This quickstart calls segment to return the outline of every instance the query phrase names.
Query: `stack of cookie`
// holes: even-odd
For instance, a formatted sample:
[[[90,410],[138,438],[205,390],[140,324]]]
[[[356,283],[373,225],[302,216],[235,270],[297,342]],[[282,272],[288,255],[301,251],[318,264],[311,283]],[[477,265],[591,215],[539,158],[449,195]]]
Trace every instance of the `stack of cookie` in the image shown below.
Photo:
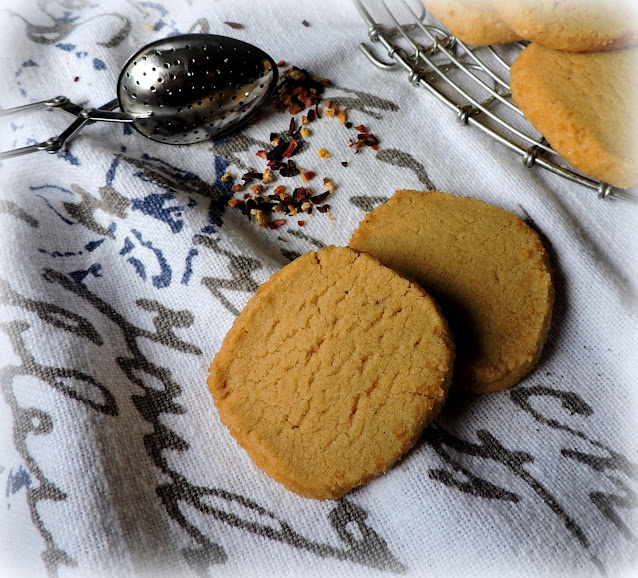
[[[426,7],[459,39],[474,45],[498,44],[521,40],[530,41],[511,67],[510,81],[512,97],[525,116],[559,154],[575,168],[603,182],[622,188],[638,186],[638,150],[636,139],[638,132],[638,50],[631,47],[638,44],[638,6],[628,0],[611,4],[598,0],[439,0],[424,0]]]
[[[532,369],[539,357],[549,330],[553,301],[553,291],[547,254],[537,234],[515,215],[479,201],[437,192],[398,191],[391,200],[369,213],[354,234],[348,247],[329,247],[303,255],[279,271],[258,289],[230,330],[210,368],[209,385],[222,421],[259,467],[295,493],[317,499],[333,499],[387,471],[415,443],[425,426],[439,413],[451,386],[461,392],[486,393],[510,388]]]

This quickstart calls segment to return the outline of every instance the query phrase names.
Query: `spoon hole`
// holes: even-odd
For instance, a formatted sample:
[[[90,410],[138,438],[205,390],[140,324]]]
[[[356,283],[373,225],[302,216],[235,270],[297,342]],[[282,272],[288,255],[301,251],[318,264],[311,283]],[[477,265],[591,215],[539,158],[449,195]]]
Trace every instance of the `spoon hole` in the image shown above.
[[[175,80],[176,79],[176,75],[174,74],[170,74],[170,76],[169,76],[171,80]]]
[[[188,104],[187,107],[188,109],[192,109],[193,107],[193,105],[192,104]]]
[[[164,62],[164,67],[167,68],[171,67],[170,66],[170,63],[166,62],[165,64]]]
[[[203,104],[201,100],[200,100],[196,103],[200,106]]]
[[[158,69],[156,67],[152,67],[152,71],[156,71]]]
[[[179,65],[181,64],[181,60],[180,59],[176,59],[174,62],[175,65]]]
[[[260,84],[259,87],[260,88],[264,88],[264,84]]]
[[[143,60],[147,60],[147,56],[143,56],[142,59]]]
[[[127,78],[131,76],[130,75],[127,71],[126,73],[126,76]]]
[[[184,47],[188,50],[190,50],[191,46],[192,45],[188,44]]]
[[[156,90],[155,86],[151,86],[150,88],[151,92],[156,92]]]
[[[236,100],[236,96],[234,94],[231,98],[232,100]]]
[[[160,84],[161,82],[162,84],[163,80],[162,78],[158,78],[157,80]]]

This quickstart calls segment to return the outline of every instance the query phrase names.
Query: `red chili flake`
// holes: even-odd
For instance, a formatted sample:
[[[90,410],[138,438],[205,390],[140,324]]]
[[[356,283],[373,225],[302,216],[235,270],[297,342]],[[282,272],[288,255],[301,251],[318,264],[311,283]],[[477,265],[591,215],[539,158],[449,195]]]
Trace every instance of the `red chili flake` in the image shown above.
[[[329,211],[330,209],[330,205],[326,204],[327,205],[318,206],[317,209],[320,213],[325,213]]]
[[[365,125],[361,124],[362,125],[355,126],[355,130],[356,130],[362,133],[368,133],[368,130]]]
[[[245,193],[243,197],[244,200],[250,199],[251,195],[250,193]]]
[[[296,128],[296,121],[294,117],[292,117],[290,121],[288,132],[288,136],[292,136]]]
[[[305,221],[303,221],[299,220],[298,222],[297,220],[297,223],[299,227],[303,227],[305,225]]]
[[[277,67],[281,68],[286,66],[286,62],[283,60],[279,60],[281,61],[277,62]]]
[[[277,229],[284,224],[285,224],[285,219],[278,219],[272,221],[268,223],[269,228],[275,230]]]
[[[316,175],[317,174],[313,171],[308,171],[303,173],[303,179],[307,181],[312,180]]]
[[[259,150],[258,152],[257,150],[256,156],[261,157],[259,158],[265,159],[267,158],[267,154],[265,150]]]
[[[298,146],[298,145],[297,141],[293,139],[285,150],[282,156],[286,158],[293,156]]]
[[[234,29],[243,29],[244,27],[242,24],[234,22],[224,22],[226,25]]]

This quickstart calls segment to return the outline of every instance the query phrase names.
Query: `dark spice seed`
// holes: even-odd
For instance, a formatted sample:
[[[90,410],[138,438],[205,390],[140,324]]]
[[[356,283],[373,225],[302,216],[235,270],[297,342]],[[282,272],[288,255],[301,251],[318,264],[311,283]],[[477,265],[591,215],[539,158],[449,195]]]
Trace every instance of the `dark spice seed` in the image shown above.
[[[224,22],[225,24],[234,29],[243,29],[244,27],[242,24],[234,22]]]
[[[302,20],[302,25],[305,27],[309,27],[310,25],[306,20]]]
[[[348,129],[352,128],[353,124],[352,122],[348,121],[345,123],[345,127]]]
[[[342,163],[341,161],[341,165],[344,167],[347,167],[348,166],[348,162],[344,161]]]
[[[330,205],[326,204],[327,205],[318,206],[317,209],[320,213],[325,213],[329,211],[330,209]]]
[[[242,176],[242,180],[249,181],[255,179],[262,180],[263,178],[263,173],[258,172],[254,171],[249,171]]]
[[[314,121],[316,118],[316,113],[314,109],[310,109],[308,112],[307,116],[308,120],[309,123]]]
[[[271,150],[267,152],[266,157],[269,160],[281,160],[282,157],[289,145],[289,143],[282,141],[276,146]]]
[[[317,195],[311,196],[309,200],[312,204],[317,205],[321,203],[330,195],[330,190],[325,192]]]
[[[290,121],[288,132],[288,136],[292,136],[295,130],[296,126],[296,121],[294,117],[292,117]]]

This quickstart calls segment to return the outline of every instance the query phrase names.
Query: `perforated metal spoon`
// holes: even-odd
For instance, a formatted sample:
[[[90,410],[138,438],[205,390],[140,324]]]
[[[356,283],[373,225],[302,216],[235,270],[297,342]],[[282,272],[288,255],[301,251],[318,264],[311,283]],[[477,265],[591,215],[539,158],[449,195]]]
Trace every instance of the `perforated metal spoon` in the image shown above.
[[[264,105],[276,87],[278,78],[277,66],[271,57],[253,45],[223,36],[203,34],[189,34],[167,38],[147,45],[130,58],[121,72],[117,86],[117,98],[97,109],[80,107],[62,96],[49,100],[0,111],[0,116],[46,107],[58,107],[78,118],[60,135],[41,143],[0,153],[0,160],[41,150],[54,153],[61,149],[84,125],[98,121],[128,123],[139,132],[150,139],[166,144],[191,144],[220,137],[236,129]]]

